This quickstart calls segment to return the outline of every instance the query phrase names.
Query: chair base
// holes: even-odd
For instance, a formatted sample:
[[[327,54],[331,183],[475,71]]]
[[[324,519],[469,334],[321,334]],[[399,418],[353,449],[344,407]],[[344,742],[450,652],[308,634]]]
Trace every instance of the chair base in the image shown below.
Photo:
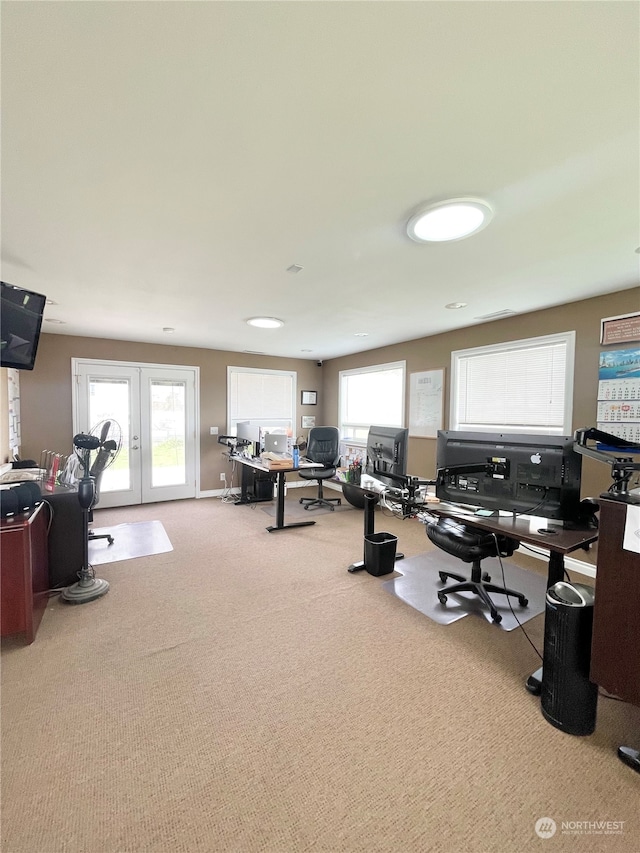
[[[89,541],[100,539],[108,539],[108,545],[112,545],[115,539],[111,535],[107,534],[95,534],[89,531],[88,537]]]
[[[472,563],[472,575],[470,579],[466,579],[462,576],[448,571],[439,571],[439,578],[444,583],[449,578],[453,578],[460,582],[438,591],[438,598],[441,604],[446,604],[448,594],[462,592],[471,592],[477,595],[484,603],[489,610],[493,621],[497,623],[502,622],[502,616],[497,610],[488,593],[497,593],[518,598],[520,606],[524,607],[528,606],[528,599],[520,592],[490,583],[490,576],[486,573],[482,573],[479,561]]]
[[[319,506],[324,506],[328,508],[332,511],[334,511],[336,505],[341,505],[341,498],[313,498],[303,497],[298,501],[303,505],[305,510]]]

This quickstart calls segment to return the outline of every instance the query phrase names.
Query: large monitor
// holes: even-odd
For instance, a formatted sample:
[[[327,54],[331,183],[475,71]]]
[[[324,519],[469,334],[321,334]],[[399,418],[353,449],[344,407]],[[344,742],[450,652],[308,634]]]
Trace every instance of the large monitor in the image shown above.
[[[33,370],[38,346],[46,300],[46,296],[0,281],[0,367]]]
[[[436,496],[441,500],[496,511],[502,510],[521,515],[529,515],[561,520],[567,524],[579,523],[582,517],[580,503],[581,457],[574,449],[573,436],[491,433],[460,431],[438,431],[436,461],[437,475]]]
[[[252,455],[257,456],[261,453],[261,429],[259,425],[254,425],[249,421],[238,421],[236,424],[236,435],[238,439],[242,439],[250,442],[253,444]]]
[[[406,463],[408,436],[408,429],[379,426],[371,426],[368,433],[367,446],[366,473],[378,480],[390,486],[398,486],[406,475]]]

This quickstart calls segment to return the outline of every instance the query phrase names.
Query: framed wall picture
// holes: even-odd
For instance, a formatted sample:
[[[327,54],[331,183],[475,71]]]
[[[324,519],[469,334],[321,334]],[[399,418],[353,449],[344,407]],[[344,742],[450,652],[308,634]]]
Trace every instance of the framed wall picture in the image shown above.
[[[317,391],[307,391],[303,390],[301,393],[301,405],[317,405]]]
[[[315,427],[315,416],[301,416],[301,425],[303,429]]]

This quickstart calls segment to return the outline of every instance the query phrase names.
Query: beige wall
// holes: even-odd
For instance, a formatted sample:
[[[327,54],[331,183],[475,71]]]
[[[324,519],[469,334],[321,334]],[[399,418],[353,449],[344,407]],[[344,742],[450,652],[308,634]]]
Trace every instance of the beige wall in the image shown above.
[[[407,404],[409,373],[440,368],[445,368],[445,385],[448,391],[451,351],[573,330],[576,334],[573,416],[573,429],[595,426],[599,355],[601,351],[634,347],[638,344],[600,347],[600,319],[640,311],[640,287],[631,289],[554,308],[517,316],[361,353],[356,355],[325,361],[323,367],[323,385],[324,411],[328,422],[336,422],[338,415],[338,374],[340,370],[357,368],[405,359],[407,363]],[[413,475],[433,477],[435,465],[435,439],[411,438],[409,444],[408,471]],[[588,458],[583,459],[583,496],[601,494],[610,484],[609,467]],[[444,428],[448,427],[449,400],[447,392],[445,401]],[[405,423],[409,423],[407,409]]]
[[[44,448],[67,454],[71,451],[73,430],[72,409],[71,357],[132,362],[198,366],[200,370],[200,413],[201,491],[220,489],[219,473],[229,471],[228,462],[222,455],[224,448],[209,432],[210,426],[218,426],[220,433],[226,432],[226,385],[228,365],[290,370],[297,370],[298,408],[296,419],[297,435],[308,432],[300,429],[301,415],[314,414],[318,425],[322,423],[321,369],[313,361],[277,358],[222,351],[45,334],[40,339],[34,372],[21,372],[22,456],[39,459],[40,451]],[[302,407],[299,403],[301,390],[318,390],[318,405]]]
[[[313,361],[276,358],[221,351],[44,334],[41,338],[35,370],[21,373],[22,456],[37,459],[43,447],[65,453],[70,452],[72,432],[71,387],[71,357],[77,357],[151,363],[195,365],[200,367],[201,447],[201,490],[219,489],[219,474],[229,468],[222,456],[223,447],[209,433],[210,425],[226,430],[226,367],[230,365],[297,370],[299,390],[318,390],[318,406],[298,407],[296,423],[300,435],[300,419],[303,414],[315,414],[317,425],[338,423],[338,374],[340,370],[405,359],[408,373],[444,367],[447,386],[451,351],[535,336],[576,330],[576,361],[574,383],[573,428],[595,426],[598,372],[600,319],[636,311],[640,308],[640,287],[545,310],[327,361],[320,369]],[[435,472],[435,439],[414,438],[410,440],[408,466],[410,474],[431,477]],[[598,495],[610,485],[609,467],[586,458],[583,462],[583,495]],[[445,401],[445,428],[448,424],[448,395]]]

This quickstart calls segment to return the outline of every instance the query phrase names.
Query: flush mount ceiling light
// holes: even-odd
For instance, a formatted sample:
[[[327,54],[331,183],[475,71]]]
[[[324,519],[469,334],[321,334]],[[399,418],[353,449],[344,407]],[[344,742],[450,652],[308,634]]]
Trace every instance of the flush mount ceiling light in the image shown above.
[[[460,309],[467,307],[467,303],[463,302],[453,302],[446,304],[444,307],[447,309],[455,310]]]
[[[416,242],[439,242],[460,240],[480,231],[492,220],[493,211],[489,204],[481,199],[469,198],[457,198],[431,204],[422,208],[410,217],[407,226],[407,235]]]
[[[250,325],[256,327],[270,329],[278,328],[284,325],[283,321],[272,317],[252,317],[245,322]]]

